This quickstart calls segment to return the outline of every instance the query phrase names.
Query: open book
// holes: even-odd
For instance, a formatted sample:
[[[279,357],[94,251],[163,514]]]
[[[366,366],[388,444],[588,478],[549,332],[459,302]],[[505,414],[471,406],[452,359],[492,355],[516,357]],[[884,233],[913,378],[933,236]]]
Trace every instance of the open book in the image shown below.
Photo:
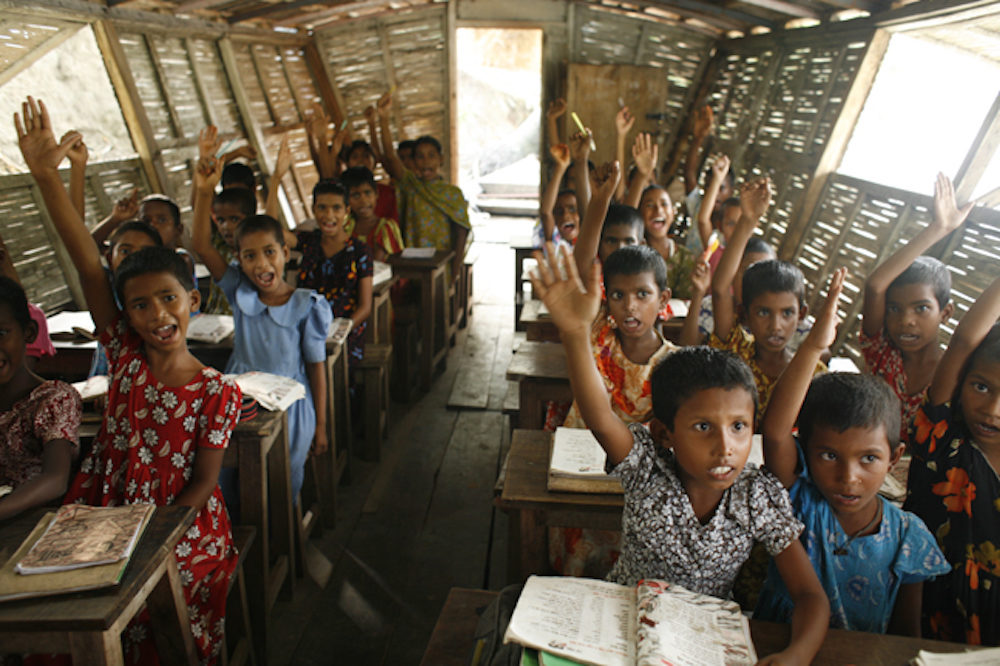
[[[328,333],[327,342],[336,344],[340,344],[344,342],[352,329],[353,323],[350,318],[336,318],[332,320]]]
[[[400,255],[402,258],[409,259],[431,259],[435,256],[437,249],[433,247],[408,247],[403,249]]]
[[[256,399],[261,406],[271,411],[284,411],[297,401],[306,397],[306,391],[303,384],[294,379],[274,374],[256,371],[251,371],[238,375],[228,375],[240,388],[243,393]]]
[[[81,395],[81,400],[85,401],[93,399],[107,394],[109,390],[110,378],[108,375],[94,375],[86,380],[78,382],[73,382],[72,387]]]
[[[693,666],[754,664],[757,660],[750,636],[749,625],[736,603],[696,593],[663,581],[642,581],[634,588],[593,579],[531,576],[524,587],[504,637],[504,643],[513,642],[542,651],[541,663],[546,663],[546,653],[582,664],[598,666]]]
[[[190,319],[186,335],[187,339],[195,341],[216,344],[234,334],[234,320],[231,315],[201,314]]]

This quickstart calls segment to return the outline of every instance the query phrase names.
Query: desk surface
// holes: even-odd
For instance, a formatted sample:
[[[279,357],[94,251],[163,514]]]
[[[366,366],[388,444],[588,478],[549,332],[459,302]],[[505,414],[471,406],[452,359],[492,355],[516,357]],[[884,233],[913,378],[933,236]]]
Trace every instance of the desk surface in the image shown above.
[[[195,510],[185,506],[157,507],[134,551],[120,584],[114,588],[65,595],[0,602],[0,631],[30,631],[61,630],[104,631],[111,626],[165,558],[172,556],[174,545],[194,520]],[[0,526],[0,560],[5,561],[21,544],[49,508],[30,511]]]
[[[565,351],[562,345],[550,342],[524,341],[516,349],[507,370],[507,380],[518,380],[526,378],[543,379],[560,379],[568,381],[569,377]]]
[[[841,666],[845,664],[880,664],[904,666],[921,649],[942,653],[960,652],[971,648],[965,645],[886,635],[830,629],[813,664],[820,666]],[[496,597],[497,593],[493,591],[451,588],[420,664],[430,666],[469,666],[475,647],[474,631],[482,609]],[[759,658],[782,650],[787,645],[790,629],[788,625],[751,620],[751,633]]]
[[[414,258],[404,257],[400,254],[393,255],[389,257],[387,262],[393,267],[394,271],[398,269],[427,269],[442,265],[454,257],[454,251],[448,250],[437,250],[432,258]]]

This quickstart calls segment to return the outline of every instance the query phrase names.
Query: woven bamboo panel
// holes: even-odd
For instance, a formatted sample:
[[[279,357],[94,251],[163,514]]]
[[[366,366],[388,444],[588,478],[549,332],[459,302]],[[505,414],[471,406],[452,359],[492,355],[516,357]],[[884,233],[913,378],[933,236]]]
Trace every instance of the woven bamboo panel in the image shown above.
[[[265,126],[294,124],[300,120],[300,116],[296,107],[294,97],[291,93],[290,85],[284,71],[281,55],[277,48],[270,45],[256,44],[251,46],[254,61],[256,65],[258,78],[270,110],[271,122],[261,124]]]
[[[143,35],[132,32],[120,32],[119,38],[135,83],[137,91],[149,121],[155,141],[160,142],[178,137],[177,128],[174,126],[157,72]]]
[[[242,133],[242,123],[239,116],[239,111],[215,43],[212,39],[189,38],[188,41],[203,87],[206,91],[207,103],[210,108],[206,110],[222,134]]]
[[[274,123],[266,96],[259,77],[250,45],[246,44],[239,44],[234,47],[237,68],[240,80],[246,93],[250,107],[250,111],[254,119],[263,127],[271,127]]]
[[[201,101],[197,87],[197,83],[184,40],[178,37],[161,37],[150,40],[157,57],[164,76],[161,83],[169,92],[169,98],[181,127],[181,134],[188,139],[196,138],[200,130],[209,124],[209,119]]]
[[[27,21],[24,16],[0,20],[0,74],[15,65],[17,61],[31,53],[64,30],[74,30],[80,25],[46,18],[35,18]]]

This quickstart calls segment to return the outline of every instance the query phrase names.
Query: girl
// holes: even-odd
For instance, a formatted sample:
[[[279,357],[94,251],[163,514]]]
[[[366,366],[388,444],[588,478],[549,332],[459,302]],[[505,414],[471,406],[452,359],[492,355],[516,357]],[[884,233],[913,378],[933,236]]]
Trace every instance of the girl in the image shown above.
[[[910,435],[911,463],[908,482],[910,492],[904,507],[921,517],[935,536],[951,567],[951,572],[923,585],[923,629],[924,637],[986,645],[1000,645],[1000,552],[996,547],[1000,542],[1000,427],[1000,323],[1000,278],[984,291],[958,324],[948,347],[936,369],[925,404],[918,409]]]
[[[695,263],[695,256],[690,250],[674,241],[668,234],[674,219],[674,209],[668,192],[658,185],[650,185],[643,191],[638,208],[644,223],[646,244],[656,250],[666,262],[670,278],[669,285],[675,298],[690,299],[692,290],[691,276]]]
[[[115,290],[123,307],[120,312],[104,274],[97,247],[70,201],[56,168],[68,150],[80,137],[75,132],[57,145],[45,106],[29,97],[15,120],[21,151],[46,203],[50,215],[80,275],[87,303],[108,355],[112,376],[104,421],[90,453],[84,459],[65,501],[99,505],[142,503],[187,505],[199,511],[192,526],[174,548],[196,645],[203,663],[214,663],[222,643],[227,585],[237,562],[229,520],[217,481],[225,449],[239,413],[241,398],[239,389],[214,369],[203,366],[188,350],[185,338],[190,313],[198,307],[200,297],[183,259],[167,248],[146,248],[128,256],[115,274]],[[133,664],[157,664],[156,649],[144,613],[123,634],[126,659]]]
[[[55,356],[56,352],[49,335],[46,317],[44,311],[37,306],[29,302],[27,306],[30,318],[38,329],[34,340],[26,340],[26,364],[29,370],[34,370],[39,360],[43,358]],[[9,251],[2,237],[0,237],[0,275],[10,279],[20,287],[21,283]]]
[[[325,375],[326,341],[332,317],[329,305],[318,293],[305,289],[297,289],[284,280],[285,265],[290,255],[284,240],[282,225],[267,215],[254,215],[241,222],[235,231],[234,240],[239,266],[227,264],[212,242],[210,217],[214,189],[221,176],[222,161],[201,159],[195,174],[196,195],[194,213],[193,245],[232,307],[235,326],[234,349],[226,368],[228,373],[240,373],[255,370],[291,377],[306,386],[306,397],[293,404],[288,411],[289,447],[293,498],[297,497],[303,482],[305,461],[312,441],[317,453],[324,453],[328,445],[326,429],[326,382]],[[218,145],[217,131],[214,126],[202,131],[203,139],[210,138]]]
[[[728,598],[737,572],[755,542],[762,543],[773,556],[794,603],[790,644],[784,652],[764,658],[760,663],[808,663],[816,653],[824,637],[829,615],[828,603],[798,537],[802,529],[779,482],[768,471],[745,465],[750,452],[757,393],[750,370],[732,354],[703,347],[680,350],[664,359],[652,374],[652,404],[655,417],[648,428],[639,424],[626,425],[612,410],[589,344],[590,327],[599,307],[598,265],[592,263],[584,291],[576,266],[563,251],[563,264],[551,249],[547,260],[536,252],[539,268],[532,278],[533,287],[548,307],[566,350],[571,387],[583,418],[603,448],[624,489],[623,551],[608,579],[629,586],[644,578],[661,578],[700,593]]]
[[[354,238],[367,245],[373,258],[378,261],[386,262],[389,256],[402,252],[403,248],[402,238],[398,225],[394,219],[387,217],[379,217],[377,213],[376,194],[376,184],[372,172],[365,167],[351,167],[340,176],[351,214],[345,224],[349,234]]]
[[[38,328],[30,316],[26,296],[18,283],[6,277],[0,277],[0,434],[0,485],[13,490],[8,494],[0,496],[0,522],[30,508],[62,498],[69,484],[72,462],[78,452],[78,432],[81,415],[80,395],[69,385],[59,381],[44,381],[27,367],[27,348],[38,336]]]

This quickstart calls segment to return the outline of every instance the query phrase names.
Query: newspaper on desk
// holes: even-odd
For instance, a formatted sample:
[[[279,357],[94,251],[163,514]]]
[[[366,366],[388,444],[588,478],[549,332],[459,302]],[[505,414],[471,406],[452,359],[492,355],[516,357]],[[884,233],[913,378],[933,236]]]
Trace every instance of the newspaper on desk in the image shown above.
[[[238,385],[243,393],[252,397],[263,407],[271,411],[284,411],[297,401],[306,397],[305,385],[291,378],[264,372],[252,371],[237,375],[226,375]]]
[[[186,335],[187,339],[205,343],[216,344],[232,335],[235,329],[233,316],[229,315],[205,314],[200,314],[190,319]]]

